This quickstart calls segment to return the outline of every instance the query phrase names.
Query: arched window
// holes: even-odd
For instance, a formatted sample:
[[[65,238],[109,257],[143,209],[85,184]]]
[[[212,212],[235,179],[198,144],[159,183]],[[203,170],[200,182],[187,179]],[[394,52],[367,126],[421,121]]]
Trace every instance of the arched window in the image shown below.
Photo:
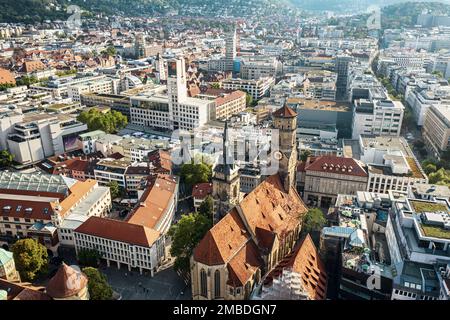
[[[203,268],[200,272],[200,283],[201,295],[205,297],[207,297],[207,277],[206,272]]]
[[[214,290],[215,298],[220,298],[221,296],[221,286],[220,271],[218,270],[216,270],[214,276]]]

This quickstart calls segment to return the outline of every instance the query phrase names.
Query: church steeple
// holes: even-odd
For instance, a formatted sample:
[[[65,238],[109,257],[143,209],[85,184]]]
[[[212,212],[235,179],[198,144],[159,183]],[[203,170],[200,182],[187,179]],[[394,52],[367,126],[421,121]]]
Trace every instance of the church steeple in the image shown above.
[[[240,184],[239,169],[237,165],[235,165],[233,156],[230,149],[230,139],[228,126],[228,122],[225,121],[223,136],[223,140],[222,161],[215,166],[213,174],[213,197],[215,201],[215,207],[218,214],[215,220],[218,220],[240,201]]]
[[[297,113],[293,110],[285,103],[284,106],[277,110],[273,114],[273,127],[278,130],[279,138],[279,146],[282,156],[279,165],[279,174],[283,181],[286,192],[289,192],[291,187],[296,187],[297,149],[296,135],[297,127]]]

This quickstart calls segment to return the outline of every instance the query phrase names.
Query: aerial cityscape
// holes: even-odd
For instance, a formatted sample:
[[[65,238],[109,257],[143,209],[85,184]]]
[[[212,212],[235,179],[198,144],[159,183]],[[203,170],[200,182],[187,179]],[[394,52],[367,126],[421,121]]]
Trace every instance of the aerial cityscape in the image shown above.
[[[264,309],[266,301],[288,300],[450,300],[450,2],[385,0],[227,0],[0,0],[0,304],[5,300],[165,300],[180,301],[215,300],[252,301]],[[207,309],[190,309],[184,314],[206,316]]]

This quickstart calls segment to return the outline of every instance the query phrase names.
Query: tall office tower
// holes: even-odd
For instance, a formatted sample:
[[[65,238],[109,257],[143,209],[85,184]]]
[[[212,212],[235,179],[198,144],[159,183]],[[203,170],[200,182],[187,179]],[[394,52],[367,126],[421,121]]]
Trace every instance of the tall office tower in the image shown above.
[[[226,43],[225,64],[225,71],[230,72],[232,72],[234,68],[233,69],[234,64],[234,60],[236,57],[237,49],[237,32],[234,28],[234,32],[226,37]]]
[[[145,52],[146,44],[145,35],[142,33],[137,33],[135,37],[135,55],[137,59],[140,59],[145,58]]]
[[[170,102],[175,103],[181,102],[186,99],[187,95],[187,87],[186,76],[185,61],[183,57],[172,59],[168,61],[168,69],[167,86],[169,98]]]
[[[336,92],[336,100],[344,100],[347,98],[348,82],[349,75],[350,71],[350,65],[353,57],[342,55],[344,56],[336,56],[335,71],[337,73]]]
[[[159,75],[159,81],[166,81],[167,79],[167,75],[165,61],[158,52],[156,59],[155,60],[155,68]]]

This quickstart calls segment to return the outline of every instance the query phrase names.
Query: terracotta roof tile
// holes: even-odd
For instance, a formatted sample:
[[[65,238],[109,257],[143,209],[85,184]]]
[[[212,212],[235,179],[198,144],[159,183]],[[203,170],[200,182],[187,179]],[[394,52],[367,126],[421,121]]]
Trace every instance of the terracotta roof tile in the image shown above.
[[[311,171],[326,172],[344,175],[358,176],[363,177],[367,177],[368,175],[366,171],[363,167],[359,162],[352,158],[347,158],[332,156],[321,156],[316,158],[313,162],[306,166],[305,171]]]
[[[7,300],[52,300],[46,293],[26,287],[17,283],[14,283],[0,278],[0,290],[8,291]]]
[[[194,259],[199,262],[209,265],[214,265],[223,264],[229,261],[237,251],[240,248],[247,242],[250,237],[249,233],[245,231],[245,227],[235,208],[226,215],[226,216],[210,229],[194,250]]]
[[[59,268],[55,275],[50,279],[47,285],[46,290],[47,294],[53,298],[65,298],[70,297],[75,295],[79,292],[86,287],[88,280],[86,276],[81,272],[63,263]]]
[[[278,174],[269,177],[250,193],[246,196],[239,206],[251,230],[256,236],[258,241],[258,245],[266,249],[270,249],[269,245],[273,242],[273,235],[276,234],[279,238],[283,238],[286,233],[293,230],[299,225],[300,221],[299,217],[307,212],[307,208],[293,187],[287,194],[285,190]]]
[[[161,174],[159,174],[150,180],[150,184],[145,191],[140,200],[140,204],[128,219],[127,222],[145,226],[149,228],[153,228],[157,225],[161,218],[167,211],[169,209],[170,203],[175,196],[177,182],[174,176],[172,176]]]
[[[300,274],[304,280],[302,283],[305,289],[309,294],[310,299],[315,300],[322,300],[326,298],[327,283],[328,279],[325,266],[321,259],[318,251],[311,238],[308,234],[294,249],[291,254],[287,256],[268,274],[264,280],[264,285],[270,285],[274,278],[277,278],[285,268],[292,268],[292,271]]]
[[[230,275],[227,281],[227,284],[235,287],[239,287],[244,286],[247,281],[254,275],[257,270],[263,267],[264,263],[259,255],[258,249],[252,240],[249,240],[233,257],[230,261],[227,266]]]
[[[246,96],[246,93],[242,91],[236,90],[238,91],[232,91],[234,92],[228,94],[224,94],[224,96],[220,96],[215,99],[216,105],[216,106],[220,106],[234,100],[236,100]]]
[[[199,199],[203,199],[212,194],[213,188],[211,183],[205,182],[207,183],[199,183],[193,186],[192,195],[194,198]]]
[[[156,240],[160,237],[160,233],[154,230],[141,225],[110,219],[91,216],[80,226],[74,231],[76,232],[90,235],[103,238],[146,247],[151,247]]]
[[[278,117],[284,117],[282,118],[288,117],[288,118],[297,116],[297,114],[296,112],[286,105],[284,106],[272,113],[273,116]]]
[[[0,68],[0,84],[15,84],[16,82],[14,77],[12,73],[8,70]]]

